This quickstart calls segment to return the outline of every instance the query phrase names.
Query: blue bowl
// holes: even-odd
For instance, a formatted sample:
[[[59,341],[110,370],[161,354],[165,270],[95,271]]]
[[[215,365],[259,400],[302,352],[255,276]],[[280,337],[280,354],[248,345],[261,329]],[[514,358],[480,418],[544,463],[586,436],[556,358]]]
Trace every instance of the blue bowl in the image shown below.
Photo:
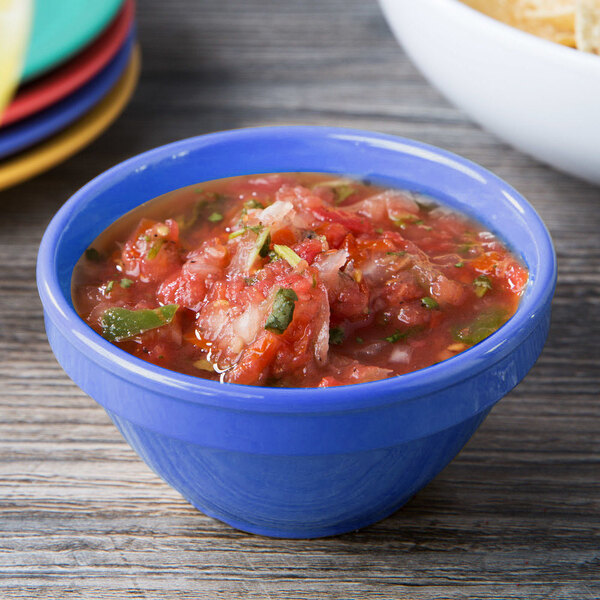
[[[468,440],[496,402],[518,384],[538,358],[547,336],[556,277],[556,261],[550,235],[532,206],[513,189],[486,170],[456,155],[410,140],[357,130],[313,127],[271,127],[210,134],[160,147],[115,166],[83,187],[60,210],[47,228],[39,252],[37,277],[48,337],[57,359],[75,383],[102,405],[136,453],[159,475],[201,511],[245,531],[276,537],[309,538],[344,533],[376,522],[398,509],[447,465]],[[74,311],[70,291],[72,271],[76,261],[97,235],[123,214],[147,200],[177,188],[227,176],[288,171],[316,171],[347,174],[424,193],[474,217],[500,236],[527,265],[531,279],[516,314],[492,336],[448,361],[406,375],[372,383],[325,389],[278,389],[218,383],[176,373],[144,362],[122,351],[93,331]]]

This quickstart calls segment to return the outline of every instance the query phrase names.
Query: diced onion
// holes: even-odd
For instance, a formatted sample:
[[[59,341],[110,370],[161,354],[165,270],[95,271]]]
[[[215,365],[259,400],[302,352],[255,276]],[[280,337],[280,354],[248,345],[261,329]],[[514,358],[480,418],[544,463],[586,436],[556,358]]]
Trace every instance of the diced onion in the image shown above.
[[[291,202],[277,200],[272,204],[263,210],[260,214],[260,222],[264,225],[276,225],[281,226],[285,217],[295,210]]]
[[[391,362],[398,363],[405,363],[405,364],[409,363],[411,354],[411,350],[409,348],[399,347],[395,347],[391,353],[389,359]]]

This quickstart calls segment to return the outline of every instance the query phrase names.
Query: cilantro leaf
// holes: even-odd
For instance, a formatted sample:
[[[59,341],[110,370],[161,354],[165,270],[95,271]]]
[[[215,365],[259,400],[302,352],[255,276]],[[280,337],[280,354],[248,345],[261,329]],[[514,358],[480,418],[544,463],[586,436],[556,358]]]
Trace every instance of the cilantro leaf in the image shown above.
[[[266,321],[264,328],[272,332],[280,334],[284,333],[287,328],[292,321],[295,307],[295,302],[299,300],[295,290],[288,288],[279,288],[275,296],[271,312]]]
[[[396,330],[393,334],[384,338],[386,342],[392,343],[396,343],[407,338],[409,334],[410,333],[406,332],[400,333],[400,332]]]

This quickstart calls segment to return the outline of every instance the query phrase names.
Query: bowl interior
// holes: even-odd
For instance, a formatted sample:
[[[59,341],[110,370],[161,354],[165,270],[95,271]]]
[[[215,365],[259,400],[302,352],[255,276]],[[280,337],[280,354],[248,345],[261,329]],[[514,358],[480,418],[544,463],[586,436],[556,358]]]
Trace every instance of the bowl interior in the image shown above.
[[[298,171],[316,171],[350,175],[380,184],[408,189],[428,195],[446,205],[464,212],[485,225],[503,240],[528,267],[532,284],[543,274],[542,253],[552,251],[549,235],[532,207],[514,190],[497,177],[469,161],[441,150],[408,140],[350,130],[293,127],[252,129],[220,133],[186,140],[143,154],[113,168],[81,189],[61,210],[61,230],[56,248],[56,266],[61,289],[67,303],[72,307],[70,289],[72,270],[77,260],[93,240],[116,219],[143,202],[175,189],[209,180],[238,175]],[[530,295],[536,286],[530,284],[525,296]]]

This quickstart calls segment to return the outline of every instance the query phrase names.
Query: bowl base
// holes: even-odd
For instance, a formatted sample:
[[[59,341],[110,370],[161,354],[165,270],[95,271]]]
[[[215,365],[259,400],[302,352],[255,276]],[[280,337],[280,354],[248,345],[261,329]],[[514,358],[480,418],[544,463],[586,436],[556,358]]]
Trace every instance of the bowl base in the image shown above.
[[[307,539],[331,536],[353,531],[380,521],[395,512],[439,473],[458,453],[490,411],[486,408],[464,422],[425,437],[394,446],[355,453],[316,455],[286,455],[243,453],[201,446],[159,434],[107,411],[115,424],[127,441],[149,467],[201,512],[245,532],[276,538]]]
[[[285,530],[278,528],[271,528],[257,525],[251,522],[238,520],[223,516],[184,497],[192,506],[204,514],[243,532],[266,537],[284,539],[314,539],[330,537],[353,532],[384,520],[400,509],[413,498],[416,492],[401,499],[393,506],[377,514],[373,514],[364,518],[320,528],[301,530]]]

